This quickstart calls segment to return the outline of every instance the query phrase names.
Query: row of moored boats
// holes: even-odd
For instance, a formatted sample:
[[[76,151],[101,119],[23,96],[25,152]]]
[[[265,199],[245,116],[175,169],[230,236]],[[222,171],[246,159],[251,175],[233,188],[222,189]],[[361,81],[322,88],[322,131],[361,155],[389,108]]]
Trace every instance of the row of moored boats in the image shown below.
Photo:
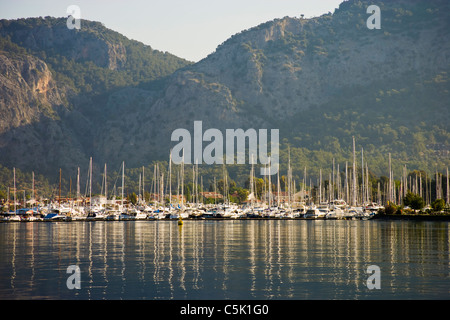
[[[0,221],[6,222],[57,221],[123,221],[146,220],[195,219],[365,219],[372,219],[382,207],[375,204],[357,207],[350,207],[342,200],[336,200],[329,203],[322,203],[318,205],[300,205],[295,208],[274,207],[262,206],[258,207],[252,206],[240,206],[232,204],[222,205],[209,205],[187,204],[182,207],[168,206],[170,207],[144,205],[138,206],[111,207],[97,206],[73,206],[66,204],[53,203],[43,207],[23,208],[1,214]]]

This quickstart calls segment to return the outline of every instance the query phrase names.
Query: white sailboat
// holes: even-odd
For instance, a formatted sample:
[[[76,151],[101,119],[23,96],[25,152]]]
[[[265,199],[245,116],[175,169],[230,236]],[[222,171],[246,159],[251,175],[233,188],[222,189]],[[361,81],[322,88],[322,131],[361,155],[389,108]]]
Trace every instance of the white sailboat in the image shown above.
[[[13,172],[14,194],[14,211],[9,213],[4,219],[6,220],[4,221],[15,222],[19,222],[21,221],[20,216],[17,215],[16,192],[16,183],[15,172],[15,168],[13,168]]]
[[[95,221],[104,220],[106,217],[104,208],[102,208],[99,204],[93,205],[92,192],[92,165],[92,157],[90,158],[89,177],[89,196],[90,202],[88,212],[86,219],[86,220],[91,221]]]
[[[67,216],[67,212],[68,214],[70,212],[70,208],[68,208],[61,204],[61,187],[62,171],[60,168],[60,177],[59,190],[59,194],[58,205],[53,204],[53,203],[49,205],[48,212],[48,214],[42,219],[45,221],[72,221],[71,217]]]
[[[124,176],[125,164],[123,160],[122,167],[122,187],[121,202],[119,220],[126,220],[124,221],[130,220],[134,220],[133,216],[128,214],[128,208],[126,209],[125,210],[123,202],[124,200]]]

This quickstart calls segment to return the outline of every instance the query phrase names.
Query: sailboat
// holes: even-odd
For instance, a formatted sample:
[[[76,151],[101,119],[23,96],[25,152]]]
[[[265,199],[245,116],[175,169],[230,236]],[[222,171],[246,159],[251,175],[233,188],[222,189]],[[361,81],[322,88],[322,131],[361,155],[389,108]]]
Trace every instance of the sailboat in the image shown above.
[[[105,219],[105,215],[104,211],[102,207],[98,205],[93,206],[92,195],[92,157],[90,158],[89,177],[89,196],[90,202],[89,206],[88,213],[86,220],[91,221],[96,221],[103,220]]]
[[[108,210],[107,213],[105,220],[112,221],[119,221],[122,208],[123,207],[117,208],[116,204],[115,204],[113,209]],[[114,185],[114,199],[116,199],[116,185]],[[123,200],[122,201],[123,203]]]
[[[107,207],[107,203],[105,203],[105,220],[112,221],[119,220],[120,212],[120,211],[115,208],[109,208]],[[107,166],[105,163],[104,174],[104,180],[105,192],[105,196],[106,202],[108,198],[107,179]]]
[[[125,210],[123,202],[124,200],[124,176],[125,164],[123,160],[122,167],[122,186],[121,203],[120,210],[121,212],[119,216],[119,220],[132,220],[132,216],[128,215],[128,209]]]
[[[72,202],[71,208],[70,208],[72,220],[75,221],[81,221],[86,220],[86,216],[84,212],[84,207],[80,207],[78,202],[80,198],[80,169],[78,166],[77,173],[77,183],[76,200]],[[76,206],[75,204],[76,201]]]
[[[13,172],[14,188],[14,211],[11,212],[11,211],[4,215],[4,216],[2,220],[4,221],[13,222],[20,222],[21,220],[19,215],[17,215],[16,202],[16,187],[15,172],[15,168],[13,168]]]
[[[58,206],[56,206],[52,204],[49,208],[49,213],[42,219],[45,221],[72,221],[71,217],[66,215],[67,212],[69,212],[67,208],[61,205],[61,188],[62,170],[60,169],[59,193]]]
[[[122,189],[121,206],[119,218],[119,220],[125,221],[136,220],[143,220],[147,218],[147,214],[133,207],[134,208],[125,208],[123,203],[124,199],[124,176],[125,164],[123,161],[122,166]]]

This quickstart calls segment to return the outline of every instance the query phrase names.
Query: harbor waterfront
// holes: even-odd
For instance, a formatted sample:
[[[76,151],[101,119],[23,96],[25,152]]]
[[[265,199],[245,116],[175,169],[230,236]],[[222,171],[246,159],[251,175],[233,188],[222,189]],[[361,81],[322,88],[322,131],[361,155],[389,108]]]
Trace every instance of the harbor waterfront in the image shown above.
[[[450,234],[449,221],[400,221],[373,219],[369,221],[360,220],[228,219],[185,220],[181,226],[176,221],[167,220],[24,223],[0,223],[0,300],[14,299],[111,300],[117,299],[134,300],[245,300],[402,299],[450,299]],[[372,289],[368,285],[371,275],[368,271],[372,265],[378,267],[380,272],[380,289]],[[68,286],[73,272],[67,272],[72,265],[79,269],[80,287],[73,289]]]

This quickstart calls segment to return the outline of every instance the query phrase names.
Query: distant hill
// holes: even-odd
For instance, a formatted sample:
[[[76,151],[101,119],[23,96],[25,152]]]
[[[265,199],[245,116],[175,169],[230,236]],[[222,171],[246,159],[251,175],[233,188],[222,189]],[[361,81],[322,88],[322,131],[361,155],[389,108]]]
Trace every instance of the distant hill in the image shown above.
[[[68,30],[64,18],[0,20],[0,163],[10,168],[16,166],[26,171],[35,170],[45,174],[56,173],[59,166],[73,172],[77,166],[86,166],[92,155],[99,167],[106,162],[116,169],[124,159],[130,168],[145,166],[156,160],[168,160],[171,134],[177,127],[192,130],[194,120],[203,120],[203,128],[280,129],[282,170],[285,174],[289,147],[296,178],[301,177],[305,165],[310,175],[317,175],[319,168],[330,171],[333,159],[343,167],[351,158],[352,137],[356,137],[358,153],[362,148],[370,169],[375,175],[387,175],[387,155],[391,152],[396,172],[405,164],[408,168],[432,172],[450,165],[449,101],[450,79],[450,3],[444,0],[366,1],[344,1],[335,12],[311,19],[287,17],[270,21],[235,35],[217,47],[216,51],[203,60],[195,64],[128,39],[97,22],[83,21],[81,30]],[[368,7],[373,4],[380,6],[382,21],[381,30],[369,30],[366,25]],[[249,172],[237,169],[236,174],[241,176]]]

